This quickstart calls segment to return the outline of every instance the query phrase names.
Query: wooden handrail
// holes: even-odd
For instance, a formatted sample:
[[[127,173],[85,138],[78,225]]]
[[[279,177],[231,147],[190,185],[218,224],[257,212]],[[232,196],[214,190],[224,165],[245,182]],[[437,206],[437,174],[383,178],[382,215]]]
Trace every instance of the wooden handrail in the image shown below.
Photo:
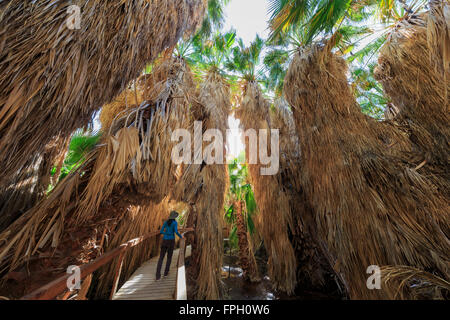
[[[121,266],[126,253],[130,249],[140,244],[146,240],[159,235],[159,230],[140,237],[133,239],[110,251],[102,255],[93,261],[80,267],[80,280],[85,278],[110,262],[116,257],[120,256],[119,260],[117,263],[116,271],[111,296],[115,294],[117,287],[120,275]],[[50,300],[67,291],[67,280],[73,275],[68,274],[62,276],[42,287],[22,297],[21,300]],[[180,233],[186,233],[194,230],[189,228],[190,229],[181,229]]]

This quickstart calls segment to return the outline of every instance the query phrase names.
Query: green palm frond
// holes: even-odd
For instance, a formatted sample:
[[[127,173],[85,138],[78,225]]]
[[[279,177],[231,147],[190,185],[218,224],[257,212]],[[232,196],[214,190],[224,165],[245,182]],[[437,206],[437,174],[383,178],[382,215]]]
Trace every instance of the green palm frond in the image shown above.
[[[387,36],[383,35],[377,38],[376,38],[372,41],[363,47],[359,50],[351,54],[351,56],[347,59],[351,62],[355,61],[356,60],[362,63],[368,58],[375,56],[375,55],[379,50],[386,40],[386,37]]]
[[[376,119],[382,119],[384,115],[384,111],[389,100],[385,95],[381,85],[374,79],[373,73],[376,63],[374,62],[366,66],[362,66],[353,70],[351,76],[353,83],[354,92],[359,104],[360,104],[362,112]]]
[[[344,19],[346,11],[348,10],[353,0],[321,0],[318,4],[316,11],[312,15],[307,24],[306,43],[310,43],[316,35],[322,32],[331,32],[334,27]]]
[[[271,40],[275,39],[290,31],[293,27],[305,23],[305,18],[310,14],[311,8],[315,6],[313,5],[314,1],[306,0],[269,0],[269,8],[272,33],[270,37]]]
[[[270,21],[272,32],[270,38],[270,43],[276,43],[286,38],[286,34],[296,34],[302,45],[308,45],[316,36],[336,31],[335,28],[339,28],[345,25],[344,20],[353,23],[363,23],[367,21],[375,22],[379,21],[386,25],[396,22],[423,9],[427,1],[423,0],[321,0],[314,1],[298,0],[270,0],[269,10],[271,15]]]
[[[83,132],[77,132],[73,136],[69,145],[69,149],[63,164],[60,175],[58,179],[60,180],[69,174],[81,165],[85,159],[88,153],[93,150],[98,143],[101,137],[101,134],[87,134]],[[56,174],[56,168],[53,168],[51,172],[52,175]]]
[[[269,7],[271,15],[271,23],[272,33],[270,39],[275,39],[284,33],[291,31],[295,28],[299,28],[303,29],[305,34],[306,44],[312,41],[315,36],[322,32],[330,32],[334,26],[342,20],[352,4],[352,0],[320,0],[316,1],[298,0],[271,0]]]
[[[282,94],[284,84],[284,80],[290,60],[289,49],[281,47],[279,48],[273,48],[268,51],[264,58],[265,75],[263,78],[263,83],[267,90],[274,92],[276,96],[281,96]]]
[[[257,206],[252,187],[247,181],[248,179],[248,168],[246,165],[242,165],[238,159],[234,159],[233,162],[228,165],[230,182],[230,188],[229,193],[233,204],[227,208],[225,208],[225,221],[230,224],[235,224],[235,219],[234,215],[235,211],[234,204],[237,201],[244,201],[247,223],[247,227],[250,234],[254,234],[255,230],[254,216],[257,212]]]
[[[207,14],[204,20],[200,29],[195,36],[196,37],[202,39],[208,38],[209,36],[217,30],[220,30],[223,26],[225,19],[224,11],[224,7],[229,4],[230,0],[208,0]]]
[[[198,37],[194,37],[187,41],[180,41],[177,45],[174,52],[175,55],[183,58],[190,67],[195,75],[200,78],[205,73],[212,69],[216,70],[218,72],[225,78],[229,78],[229,75],[225,71],[225,58],[229,56],[236,39],[236,30],[231,30],[223,34],[218,32],[208,38],[204,39]]]
[[[237,45],[230,51],[230,55],[226,57],[225,65],[226,69],[231,72],[238,75],[242,79],[249,81],[254,81],[258,79],[262,74],[262,70],[258,70],[261,60],[263,50],[265,46],[265,41],[258,35],[256,37],[247,48],[240,37],[237,41]]]

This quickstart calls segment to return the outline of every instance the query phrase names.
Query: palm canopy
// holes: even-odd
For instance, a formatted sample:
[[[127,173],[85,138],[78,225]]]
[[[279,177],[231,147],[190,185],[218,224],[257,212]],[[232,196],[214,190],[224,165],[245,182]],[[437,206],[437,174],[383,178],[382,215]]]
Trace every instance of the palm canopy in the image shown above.
[[[265,74],[263,79],[263,83],[266,90],[274,92],[275,96],[279,97],[283,94],[283,90],[284,80],[290,61],[290,57],[288,48],[284,47],[274,47],[269,50],[264,58],[264,62]]]
[[[343,26],[344,18],[355,23],[367,22],[372,22],[377,19],[386,24],[395,22],[417,12],[423,8],[427,1],[423,0],[328,0],[269,0],[270,4],[269,8],[271,15],[271,21],[270,21],[272,32],[270,39],[273,41],[282,37],[286,34],[301,30],[301,38],[303,41],[302,45],[310,43],[317,36],[322,33],[332,32],[334,28],[340,29]],[[344,30],[347,34],[349,30]]]
[[[228,76],[224,69],[225,58],[228,56],[235,42],[236,36],[236,32],[232,30],[224,34],[217,32],[211,37],[205,40],[198,37],[195,37],[187,42],[183,41],[178,44],[175,50],[175,54],[184,58],[187,63],[197,72],[207,72],[213,69],[220,73],[224,77]]]
[[[330,31],[337,22],[342,19],[353,0],[321,0],[317,1],[307,0],[269,0],[270,4],[271,20],[271,27],[273,31],[271,38],[274,38],[283,33],[291,31],[296,27],[301,26],[305,33],[307,42],[311,41],[318,32],[323,31]]]
[[[364,112],[376,118],[382,118],[384,106],[389,102],[379,84],[374,80],[373,71],[377,54],[387,38],[388,34],[397,23],[423,10],[428,1],[424,0],[322,0],[315,1],[308,0],[269,0],[270,4],[269,8],[271,16],[270,25],[272,30],[269,40],[271,48],[265,60],[266,74],[265,81],[267,90],[275,92],[275,96],[282,96],[284,79],[290,54],[297,48],[307,45],[319,38],[328,37],[333,33],[335,41],[334,46],[339,50],[340,54],[346,57],[350,65],[351,73],[350,80],[353,84],[355,94]]]
[[[243,200],[245,196],[247,190],[246,188],[247,184],[248,170],[247,166],[239,164],[236,158],[232,163],[228,165],[230,181],[230,191],[233,196],[236,200]]]
[[[201,29],[197,32],[196,37],[203,39],[207,38],[210,35],[216,31],[221,29],[223,25],[225,18],[224,12],[224,8],[231,0],[208,0],[207,14],[205,18],[202,23]]]
[[[62,167],[60,173],[58,171],[56,167],[53,168],[51,173],[52,175],[59,174],[58,180],[61,180],[79,167],[86,159],[86,157],[90,151],[92,151],[99,141],[101,137],[101,133],[85,132],[78,130],[73,136],[70,142],[68,151]]]
[[[237,40],[237,46],[233,47],[229,56],[227,56],[225,66],[228,70],[234,74],[239,76],[241,79],[249,81],[255,81],[263,74],[259,68],[261,62],[262,54],[263,50],[265,46],[265,42],[258,34],[252,43],[251,41],[250,46],[245,46],[244,42],[241,38]]]

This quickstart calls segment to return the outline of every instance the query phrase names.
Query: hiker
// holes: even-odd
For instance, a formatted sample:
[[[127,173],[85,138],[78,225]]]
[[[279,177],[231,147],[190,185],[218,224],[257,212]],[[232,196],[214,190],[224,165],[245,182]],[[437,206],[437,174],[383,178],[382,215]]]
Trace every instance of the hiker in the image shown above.
[[[172,257],[175,243],[175,232],[180,238],[184,238],[178,231],[178,225],[175,219],[179,216],[178,212],[172,211],[169,216],[169,220],[165,221],[159,234],[164,234],[162,242],[160,257],[158,262],[156,276],[156,281],[160,280],[161,276],[161,269],[164,257],[167,252],[167,259],[164,277],[168,275],[170,267]]]

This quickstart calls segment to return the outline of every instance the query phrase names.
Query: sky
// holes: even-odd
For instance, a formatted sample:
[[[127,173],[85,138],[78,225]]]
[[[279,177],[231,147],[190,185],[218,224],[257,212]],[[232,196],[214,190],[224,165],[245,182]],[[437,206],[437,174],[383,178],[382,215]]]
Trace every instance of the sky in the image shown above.
[[[268,7],[268,0],[231,0],[225,9],[226,21],[224,26],[224,30],[229,30],[232,26],[237,32],[237,36],[242,38],[247,46],[254,39],[257,33],[263,38],[267,38],[268,34],[268,26],[267,21],[269,20]]]

